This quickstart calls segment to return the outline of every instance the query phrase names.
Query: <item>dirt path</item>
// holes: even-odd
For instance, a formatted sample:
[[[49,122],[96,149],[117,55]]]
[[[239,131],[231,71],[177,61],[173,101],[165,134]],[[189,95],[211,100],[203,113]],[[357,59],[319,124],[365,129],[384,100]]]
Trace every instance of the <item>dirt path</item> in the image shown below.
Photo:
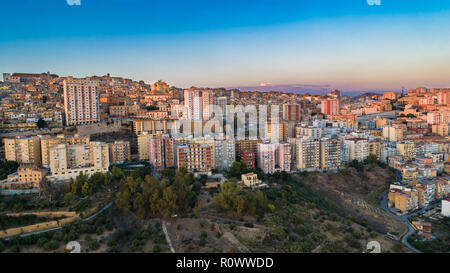
[[[239,242],[236,238],[231,232],[225,231],[223,235],[223,238],[227,240],[227,241],[241,252],[244,253],[249,253],[250,251],[246,246]]]
[[[176,253],[172,243],[169,235],[167,231],[166,224],[164,220],[161,220],[162,225],[162,229],[165,235],[167,243],[168,244],[170,249],[172,253]]]

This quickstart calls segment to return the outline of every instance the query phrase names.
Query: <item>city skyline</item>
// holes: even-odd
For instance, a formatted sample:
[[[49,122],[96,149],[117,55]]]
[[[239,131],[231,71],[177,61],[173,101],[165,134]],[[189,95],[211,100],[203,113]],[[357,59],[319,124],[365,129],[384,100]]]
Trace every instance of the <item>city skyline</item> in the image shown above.
[[[355,0],[344,3],[336,1],[283,1],[275,5],[273,1],[218,2],[196,1],[187,3],[176,1],[171,5],[162,1],[81,1],[80,5],[62,0],[33,1],[18,1],[3,3],[8,12],[0,20],[6,27],[1,30],[0,45],[3,55],[0,71],[39,73],[49,71],[66,76],[84,77],[90,75],[119,75],[148,82],[162,79],[177,87],[186,88],[191,86],[212,87],[230,87],[271,85],[275,86],[284,85],[329,86],[343,91],[392,90],[410,89],[418,86],[449,87],[450,83],[446,73],[450,67],[450,52],[441,49],[449,44],[450,31],[441,26],[450,22],[450,4],[439,1],[382,1],[380,6],[370,5],[364,0]]]

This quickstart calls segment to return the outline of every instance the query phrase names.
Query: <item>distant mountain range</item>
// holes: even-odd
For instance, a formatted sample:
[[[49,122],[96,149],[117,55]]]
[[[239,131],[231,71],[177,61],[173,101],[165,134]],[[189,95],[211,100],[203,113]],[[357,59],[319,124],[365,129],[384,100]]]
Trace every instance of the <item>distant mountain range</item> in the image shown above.
[[[238,89],[242,91],[256,91],[265,92],[276,91],[294,93],[299,94],[303,94],[308,93],[312,95],[319,95],[328,94],[331,90],[336,89],[330,85],[305,85],[301,84],[295,85],[277,85],[263,84],[259,86],[245,86],[229,87],[226,89]],[[360,91],[342,91],[341,94],[342,95],[350,96],[351,98],[360,96],[366,94],[381,94],[387,91],[394,91],[392,90],[364,90]]]

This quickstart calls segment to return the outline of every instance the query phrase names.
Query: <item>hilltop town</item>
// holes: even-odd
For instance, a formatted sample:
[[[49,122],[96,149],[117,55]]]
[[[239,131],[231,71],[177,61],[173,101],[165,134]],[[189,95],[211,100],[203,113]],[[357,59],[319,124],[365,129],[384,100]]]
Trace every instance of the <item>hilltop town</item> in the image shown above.
[[[192,87],[187,89],[174,87],[161,80],[152,84],[109,75],[83,78],[63,77],[54,74],[4,73],[0,88],[1,179],[0,183],[1,251],[24,252],[63,251],[65,246],[54,242],[81,240],[90,252],[158,252],[162,251],[203,252],[362,252],[370,238],[379,240],[388,252],[449,252],[450,170],[449,155],[450,89],[420,87],[408,91],[366,95],[352,98],[337,90],[321,95],[280,92],[241,91],[237,89]],[[79,237],[83,234],[92,234],[86,239]]]

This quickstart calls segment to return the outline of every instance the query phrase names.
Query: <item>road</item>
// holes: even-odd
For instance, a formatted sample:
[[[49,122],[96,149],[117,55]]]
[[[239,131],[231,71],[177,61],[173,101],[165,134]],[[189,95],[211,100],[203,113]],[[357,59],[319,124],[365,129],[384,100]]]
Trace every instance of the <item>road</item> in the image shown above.
[[[408,228],[408,232],[401,237],[401,241],[403,245],[404,245],[409,249],[417,253],[421,253],[422,252],[418,250],[408,243],[407,238],[415,232],[414,228],[411,226],[408,220],[410,217],[414,217],[425,213],[430,210],[437,208],[440,204],[440,202],[438,201],[434,202],[430,205],[428,207],[422,208],[413,212],[401,215],[397,215],[393,213],[392,212],[389,208],[388,205],[388,192],[386,192],[382,197],[380,204],[380,207],[386,211],[389,214],[398,220],[404,223]]]

